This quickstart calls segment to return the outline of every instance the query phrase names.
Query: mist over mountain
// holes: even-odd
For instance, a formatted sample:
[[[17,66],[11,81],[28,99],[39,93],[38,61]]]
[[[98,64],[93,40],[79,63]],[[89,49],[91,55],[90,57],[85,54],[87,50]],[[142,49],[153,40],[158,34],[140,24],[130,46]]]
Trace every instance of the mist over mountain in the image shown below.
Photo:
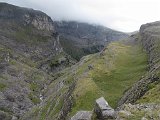
[[[66,52],[72,56],[74,58],[78,60],[85,55],[94,53],[99,52],[109,43],[112,41],[114,41],[127,38],[128,36],[127,34],[122,32],[116,31],[106,27],[102,26],[85,23],[82,23],[74,21],[66,22],[68,21],[56,21],[55,24],[55,28],[59,34],[60,36],[60,42]]]
[[[35,0],[24,0],[26,1],[18,0],[1,0],[1,1],[20,6],[24,7],[33,8],[42,11],[46,13],[54,20],[59,21],[63,20],[68,21],[74,21],[83,22],[87,23],[92,24],[92,23],[97,24],[114,29],[120,31],[126,32],[130,32],[137,31],[141,25],[142,24],[149,22],[156,21],[160,20],[160,16],[156,14],[153,14],[160,10],[160,1],[158,0],[140,0],[142,1],[136,0],[106,0],[66,0]]]

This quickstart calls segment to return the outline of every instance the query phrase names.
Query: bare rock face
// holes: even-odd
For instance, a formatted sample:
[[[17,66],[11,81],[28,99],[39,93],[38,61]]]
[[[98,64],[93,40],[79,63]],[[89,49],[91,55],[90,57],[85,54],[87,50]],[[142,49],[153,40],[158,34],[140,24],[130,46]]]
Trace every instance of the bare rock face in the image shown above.
[[[55,32],[55,31],[52,19],[47,15],[44,13],[40,11],[32,10],[34,9],[29,9],[21,7],[13,6],[12,4],[12,6],[6,3],[1,3],[0,8],[1,6],[0,11],[0,18],[2,18],[7,20],[9,19],[13,21],[11,22],[15,21],[21,24],[22,25],[32,25],[39,30],[45,30],[53,32]]]
[[[96,114],[98,119],[105,120],[112,119],[116,118],[116,113],[114,109],[109,106],[107,101],[102,97],[96,100],[96,105],[94,109],[94,111]]]
[[[91,120],[92,114],[92,112],[90,111],[78,111],[76,115],[71,118],[71,120]]]
[[[159,50],[160,46],[160,21],[155,22],[142,25],[140,29],[140,32],[142,44],[145,50],[147,51],[149,59],[149,63],[150,67],[149,65],[151,71],[155,70],[160,69],[160,64],[159,66],[160,58],[160,54]]]
[[[131,119],[138,120],[159,120],[160,118],[159,114],[160,112],[160,105],[155,103],[151,103],[135,104],[133,105],[129,103],[130,104],[124,104],[121,109],[121,110],[118,111],[117,119],[115,120],[127,120],[125,119],[129,120]]]
[[[29,14],[25,14],[24,17],[26,26],[27,24],[31,24],[39,30],[43,30],[52,31],[54,32],[55,31],[54,28],[51,18],[47,16],[37,15],[33,16],[35,17],[33,19],[32,16]]]
[[[19,7],[5,3],[0,3],[0,120],[14,120],[18,119],[28,111],[34,106],[40,103],[43,96],[42,90],[47,87],[54,78],[47,73],[49,71],[50,73],[51,69],[51,63],[56,67],[54,69],[56,73],[56,69],[61,69],[60,65],[63,63],[63,68],[65,63],[67,65],[68,60],[64,53],[60,55],[63,51],[61,46],[59,40],[58,34],[54,31],[54,27],[53,22],[49,16],[42,12],[31,9]],[[60,63],[56,64],[55,60],[60,60]]]
[[[147,74],[145,75],[136,83],[128,90],[127,90],[121,98],[118,103],[118,106],[120,106],[124,104],[125,103],[133,103],[141,97],[149,90],[148,86],[153,83],[157,83],[155,82],[159,81],[159,74],[158,76],[160,69],[160,21],[156,21],[158,22],[149,23],[142,25],[140,29],[138,38],[134,38],[137,39],[139,39],[141,41],[143,48],[147,52],[148,56],[149,69]]]
[[[98,120],[103,120],[116,119],[117,115],[116,111],[112,108],[110,107],[108,103],[104,98],[105,97],[102,97],[96,100],[96,104],[94,110],[95,111],[79,111],[70,119],[73,120],[93,120],[91,119]]]
[[[12,51],[15,51],[18,55],[21,54],[25,56],[25,58],[30,59],[35,63],[37,67],[47,71],[48,72],[53,71],[55,72],[62,68],[64,65],[60,66],[61,64],[62,63],[54,65],[55,64],[54,59],[58,59],[57,57],[61,52],[62,54],[63,50],[59,41],[59,36],[58,32],[55,31],[55,27],[54,23],[50,17],[44,13],[40,11],[35,10],[16,6],[5,3],[0,3],[0,43],[8,48]],[[63,62],[65,61],[65,65],[69,64],[67,60],[66,61],[64,59]],[[60,57],[67,58],[65,53],[65,55],[61,55]],[[20,62],[21,61],[25,62],[27,60],[23,60],[21,58]],[[16,57],[14,53],[13,57],[17,59],[17,55]],[[6,56],[6,60],[10,60],[7,58]],[[3,67],[1,64],[0,67],[2,66]],[[54,68],[52,66],[53,64]],[[54,64],[51,63],[53,62]]]

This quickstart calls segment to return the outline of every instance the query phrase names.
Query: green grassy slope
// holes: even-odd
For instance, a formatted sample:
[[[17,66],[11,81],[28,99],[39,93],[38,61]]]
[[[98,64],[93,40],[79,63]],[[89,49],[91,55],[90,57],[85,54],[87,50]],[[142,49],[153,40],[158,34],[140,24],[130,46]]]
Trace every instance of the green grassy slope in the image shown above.
[[[74,97],[75,101],[72,110],[71,114],[73,114],[79,110],[91,110],[93,107],[95,99],[99,97],[104,96],[109,103],[112,107],[116,107],[118,99],[122,96],[123,92],[130,87],[134,83],[141,78],[142,74],[143,76],[147,70],[147,57],[145,53],[142,49],[141,46],[136,45],[132,45],[126,44],[122,42],[113,42],[101,53],[99,53],[87,56],[83,59],[83,64],[78,70],[78,76],[77,74],[78,81],[76,87],[74,91]],[[92,67],[89,71],[88,66],[92,66]]]
[[[43,102],[39,105],[34,107],[31,111],[26,113],[22,119],[24,120],[31,119],[38,120],[53,119],[57,119],[60,115],[61,109],[66,107],[64,103],[65,101],[63,96],[69,89],[69,87],[75,79],[77,82],[74,91],[72,92],[73,100],[73,105],[70,114],[70,116],[74,115],[77,111],[82,110],[93,110],[95,100],[103,95],[112,107],[116,107],[118,101],[122,95],[125,90],[132,86],[132,84],[139,80],[147,71],[147,57],[145,53],[139,45],[120,41],[122,42],[113,42],[108,45],[101,53],[92,54],[84,57],[78,63],[73,66],[62,71],[54,75],[54,81],[50,83],[50,85],[43,92],[44,96],[46,97]],[[55,87],[60,85],[60,83],[63,83],[60,88]]]
[[[139,34],[138,39],[141,40],[143,47],[146,51],[148,55],[149,67],[149,69],[148,74],[145,75],[144,80],[145,80],[143,84],[142,82],[141,88],[138,89],[138,87],[134,86],[135,88],[134,90],[136,90],[140,91],[140,89],[144,89],[145,88],[146,90],[145,92],[141,94],[142,98],[141,96],[136,102],[135,105],[127,104],[124,105],[124,107],[122,107],[122,110],[128,113],[130,113],[130,115],[127,115],[121,112],[120,113],[120,117],[125,120],[135,120],[146,119],[151,120],[149,119],[159,120],[160,118],[159,114],[160,112],[160,69],[160,27],[160,23],[158,20],[157,22],[149,23],[145,24],[141,26]],[[146,86],[146,89],[145,87],[142,86]],[[147,82],[150,81],[152,82]]]

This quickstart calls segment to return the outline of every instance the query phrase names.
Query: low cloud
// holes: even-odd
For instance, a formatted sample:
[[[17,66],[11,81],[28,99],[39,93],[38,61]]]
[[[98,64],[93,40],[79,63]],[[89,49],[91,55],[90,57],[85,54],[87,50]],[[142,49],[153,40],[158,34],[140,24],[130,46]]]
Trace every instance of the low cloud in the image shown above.
[[[27,7],[43,11],[44,12],[51,16],[53,20],[73,20],[77,21],[84,22],[99,24],[121,31],[128,32],[134,31],[139,29],[140,25],[149,22],[160,20],[160,15],[156,13],[160,10],[160,1],[158,0],[22,0],[0,0],[2,2],[6,2],[20,6]]]

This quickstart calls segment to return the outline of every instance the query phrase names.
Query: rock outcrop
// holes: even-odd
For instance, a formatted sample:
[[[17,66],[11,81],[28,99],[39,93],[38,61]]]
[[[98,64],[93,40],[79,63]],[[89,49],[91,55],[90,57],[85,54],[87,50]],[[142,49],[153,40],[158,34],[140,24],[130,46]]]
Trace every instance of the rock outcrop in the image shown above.
[[[32,9],[28,9],[20,7],[14,6],[12,4],[12,6],[6,3],[1,3],[0,8],[0,18],[3,19],[7,20],[11,19],[9,20],[13,21],[15,20],[20,23],[19,24],[27,26],[25,25],[32,25],[38,29],[41,30],[45,30],[55,32],[55,27],[54,27],[52,19],[44,13],[40,11],[36,11]]]
[[[160,51],[159,53],[160,49],[160,23],[158,20],[157,22],[151,23],[146,24],[141,26],[140,31],[140,33],[142,44],[144,48],[147,52],[149,57],[149,66],[151,71],[155,70],[154,71],[160,70]]]
[[[92,114],[92,112],[90,111],[80,111],[76,113],[77,114],[70,119],[72,120],[91,120]]]
[[[153,23],[149,23],[141,26],[139,34],[133,39],[138,40],[139,40],[142,45],[144,50],[147,52],[148,56],[148,61],[149,65],[148,68],[148,72],[146,75],[142,76],[141,80],[140,80],[136,83],[128,90],[124,94],[119,102],[119,106],[120,106],[125,103],[133,103],[135,102],[145,94],[150,88],[150,84],[158,84],[160,79],[159,80],[160,70],[160,35],[160,22],[155,22]]]
[[[117,113],[114,109],[110,107],[108,103],[104,98],[105,97],[102,97],[98,99],[95,101],[95,106],[93,111],[79,111],[70,119],[73,120],[93,120],[91,119],[98,120],[103,120],[116,119],[117,115]]]
[[[94,111],[98,119],[102,120],[115,119],[116,117],[116,113],[114,109],[110,107],[107,101],[102,97],[96,100],[96,104],[94,110]]]
[[[40,11],[38,11],[31,9],[19,7],[5,3],[0,3],[0,39],[1,45],[7,46],[7,47],[13,51],[18,54],[22,54],[23,55],[25,59],[22,60],[22,57],[20,60],[28,64],[27,59],[29,59],[33,61],[37,68],[40,68],[47,71],[47,72],[54,71],[52,72],[60,71],[58,70],[65,68],[62,66],[69,66],[67,65],[72,64],[70,60],[71,60],[69,56],[65,54],[61,45],[59,41],[59,36],[57,32],[56,30],[55,32],[55,27],[54,23],[50,17],[44,13]],[[57,63],[53,62],[62,58],[66,58],[64,59],[63,60],[63,65],[61,65],[62,62],[55,64]],[[11,56],[15,58],[18,56]]]
[[[42,12],[31,9],[19,7],[5,3],[0,3],[0,120],[6,120],[10,118],[18,119],[33,107],[41,103],[48,95],[44,97],[44,90],[52,83],[55,78],[48,73],[56,74],[55,73],[72,64],[69,55],[65,54],[59,42],[59,37],[55,29],[53,22],[49,16]],[[63,86],[63,82],[58,81],[57,86],[51,87],[55,90],[51,93],[57,95],[59,90]],[[57,101],[58,97],[53,100]]]
[[[129,104],[125,104],[123,105],[121,110],[118,111],[117,118],[116,120],[131,120],[129,119],[138,120],[153,120],[151,119],[155,120],[159,120],[160,118],[159,114],[160,110],[160,106],[159,104],[151,103],[147,103],[145,104],[134,104],[136,105]]]

